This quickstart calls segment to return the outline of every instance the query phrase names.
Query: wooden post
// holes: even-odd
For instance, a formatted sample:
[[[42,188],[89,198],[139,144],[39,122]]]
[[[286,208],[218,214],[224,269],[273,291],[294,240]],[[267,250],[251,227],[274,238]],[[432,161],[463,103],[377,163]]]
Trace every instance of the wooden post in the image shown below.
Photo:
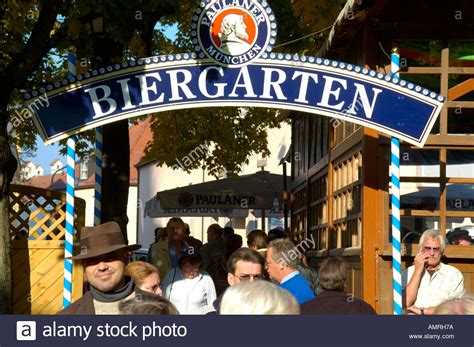
[[[372,129],[364,128],[364,145],[363,153],[366,155],[362,158],[363,162],[362,171],[363,180],[362,203],[362,228],[363,232],[361,253],[362,291],[363,295],[362,299],[370,304],[377,310],[378,306],[377,297],[377,287],[378,283],[377,268],[377,250],[378,238],[380,227],[379,206],[378,178],[379,173],[378,156],[374,154],[378,153],[378,132]]]
[[[286,160],[285,160],[282,165],[283,165],[283,177],[284,197],[283,201],[284,213],[284,228],[287,233],[289,232],[288,223],[288,200],[287,202],[288,196],[287,176],[287,169]]]

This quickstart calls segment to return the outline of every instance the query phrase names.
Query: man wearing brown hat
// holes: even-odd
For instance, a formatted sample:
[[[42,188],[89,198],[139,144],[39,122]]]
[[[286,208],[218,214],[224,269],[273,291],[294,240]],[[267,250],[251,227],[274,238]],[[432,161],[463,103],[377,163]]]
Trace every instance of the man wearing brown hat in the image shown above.
[[[80,254],[71,258],[74,260],[82,260],[86,278],[89,284],[91,290],[87,292],[78,300],[60,312],[58,314],[119,314],[118,306],[121,301],[131,299],[141,295],[153,296],[150,294],[146,294],[140,291],[129,277],[125,277],[125,267],[128,263],[130,258],[130,252],[139,249],[141,245],[126,245],[119,225],[115,222],[108,222],[95,227],[86,227],[82,228],[80,242],[81,250]]]

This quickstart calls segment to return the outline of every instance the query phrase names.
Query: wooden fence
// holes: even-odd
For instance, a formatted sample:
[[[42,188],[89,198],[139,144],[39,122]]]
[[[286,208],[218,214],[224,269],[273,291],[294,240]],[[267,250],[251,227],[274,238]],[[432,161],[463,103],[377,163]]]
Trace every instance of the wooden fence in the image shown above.
[[[12,244],[13,310],[13,314],[56,314],[62,307],[64,265],[65,214],[66,197],[65,193],[27,186],[15,185],[11,184],[10,189],[10,232]],[[81,264],[73,264],[73,284],[72,297],[73,301],[82,296],[83,282],[83,272]],[[85,218],[85,200],[76,197],[75,202],[75,220],[76,240],[80,229],[84,226]]]

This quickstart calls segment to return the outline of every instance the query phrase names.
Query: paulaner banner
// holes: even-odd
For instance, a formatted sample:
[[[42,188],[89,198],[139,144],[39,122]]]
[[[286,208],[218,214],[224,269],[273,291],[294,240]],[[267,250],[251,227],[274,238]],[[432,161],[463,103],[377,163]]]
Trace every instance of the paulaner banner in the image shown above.
[[[212,217],[216,218],[220,217],[235,218],[237,217],[244,218],[248,217],[248,210],[242,209],[225,209],[209,207],[193,208],[195,207],[185,208],[175,208],[165,209],[161,207],[161,203],[159,198],[153,198],[146,202],[144,212],[144,217],[155,218],[168,218],[176,216],[187,217]]]
[[[192,29],[192,41],[196,52],[183,54],[152,57],[101,68],[42,88],[25,96],[42,137],[48,144],[79,132],[119,120],[162,111],[207,107],[226,106],[275,108],[299,111],[332,117],[370,127],[418,146],[423,146],[441,110],[444,97],[427,89],[398,78],[355,65],[321,58],[271,52],[271,45],[275,43],[276,35],[275,17],[266,1],[236,0],[214,0],[201,3],[193,18]]]

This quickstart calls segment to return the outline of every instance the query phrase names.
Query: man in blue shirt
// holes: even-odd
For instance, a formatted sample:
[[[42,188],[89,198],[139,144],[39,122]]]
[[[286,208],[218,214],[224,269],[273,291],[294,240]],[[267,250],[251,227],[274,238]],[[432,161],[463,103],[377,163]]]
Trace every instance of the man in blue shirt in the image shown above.
[[[300,262],[299,253],[292,241],[288,239],[278,239],[270,242],[266,256],[266,264],[267,270],[271,278],[279,283],[281,287],[287,290],[294,295],[300,305],[303,303],[315,298],[314,292],[306,280],[297,270],[297,268]]]

